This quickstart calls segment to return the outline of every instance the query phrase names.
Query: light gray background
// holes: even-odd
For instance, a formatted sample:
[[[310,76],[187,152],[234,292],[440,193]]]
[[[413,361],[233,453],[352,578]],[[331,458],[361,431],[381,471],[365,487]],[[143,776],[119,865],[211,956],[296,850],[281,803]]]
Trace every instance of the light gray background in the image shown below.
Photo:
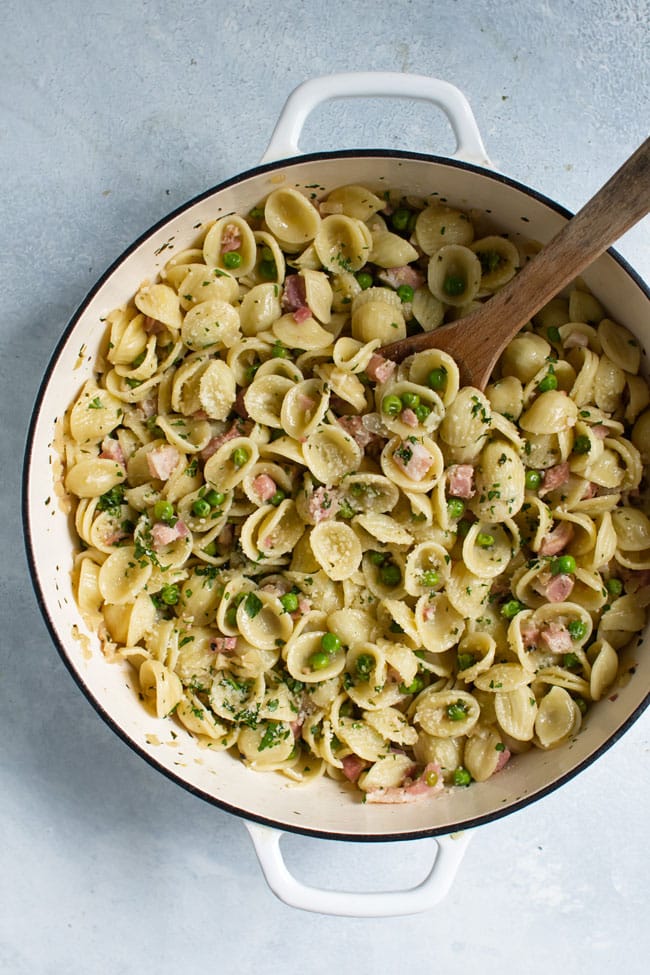
[[[649,0],[456,0],[371,3],[171,0],[5,0],[0,5],[0,287],[0,357],[2,409],[1,756],[0,970],[11,975],[194,972],[391,972],[398,968],[539,974],[560,965],[592,973],[645,972],[649,949],[647,827],[650,798],[647,715],[591,769],[538,804],[477,832],[450,896],[433,914],[381,921],[317,917],[288,909],[268,892],[242,822],[192,797],[151,769],[112,734],[77,690],[52,645],[31,591],[21,540],[20,471],[26,427],[39,383],[59,334],[93,282],[130,242],[173,207],[258,162],[289,90],[309,76],[350,69],[408,71],[437,76],[459,85],[472,104],[492,159],[504,171],[575,210],[648,134]],[[422,105],[365,102],[328,105],[308,121],[303,148],[385,146],[447,152],[453,144],[444,120]],[[425,853],[417,843],[362,847],[290,837],[284,847],[298,875],[315,884],[373,888],[420,879]],[[619,249],[647,279],[650,275],[649,221],[625,237]]]

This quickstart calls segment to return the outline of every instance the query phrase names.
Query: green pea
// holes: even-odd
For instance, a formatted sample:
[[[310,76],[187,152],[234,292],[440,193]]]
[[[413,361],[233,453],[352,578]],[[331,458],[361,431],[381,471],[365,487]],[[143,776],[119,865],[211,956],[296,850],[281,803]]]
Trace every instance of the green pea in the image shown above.
[[[404,694],[415,694],[422,690],[424,686],[424,680],[419,676],[417,674],[411,684],[407,685],[403,683],[399,685],[399,691]]]
[[[386,553],[381,552],[377,551],[370,551],[368,555],[369,560],[373,565],[380,566],[385,562],[386,558]]]
[[[615,596],[620,596],[623,591],[623,583],[621,579],[615,578],[610,578],[606,583],[606,588],[609,594]]]
[[[432,788],[438,784],[439,778],[438,773],[433,770],[429,770],[425,775],[425,779],[426,785]]]
[[[420,581],[422,585],[430,587],[435,587],[439,583],[440,579],[438,572],[434,570],[426,570],[421,573]]]
[[[431,408],[424,403],[420,403],[419,405],[414,408],[414,412],[417,418],[420,423],[424,423],[431,413]]]
[[[312,670],[321,670],[327,667],[330,663],[330,658],[329,654],[323,651],[315,651],[308,659],[308,664]]]
[[[211,557],[216,556],[217,552],[217,543],[213,540],[203,547],[203,552],[207,555]]]
[[[401,399],[402,404],[405,408],[414,409],[420,405],[420,395],[413,393],[407,391],[402,394]]]
[[[321,639],[321,648],[326,652],[330,654],[337,653],[341,647],[341,640],[334,632],[326,632]]]
[[[557,326],[551,326],[547,328],[547,337],[549,341],[555,343],[559,343],[561,340],[559,329]]]
[[[494,536],[488,533],[479,532],[476,537],[476,542],[479,547],[484,548],[488,548],[494,545],[495,541]]]
[[[586,714],[588,707],[587,703],[584,699],[580,697],[574,698],[575,702],[579,709],[582,715]]]
[[[463,500],[459,498],[451,498],[447,503],[447,510],[450,517],[454,519],[458,519],[464,514],[465,508],[465,504]]]
[[[192,505],[192,514],[200,518],[208,517],[211,511],[210,503],[206,499],[197,498]]]
[[[246,367],[244,371],[245,381],[249,384],[252,382],[261,364],[257,363]]]
[[[518,613],[525,609],[525,605],[516,599],[512,599],[503,604],[500,611],[503,617],[509,620],[513,619]]]
[[[403,403],[399,396],[392,394],[383,397],[381,407],[383,413],[389,416],[397,416],[403,410]]]
[[[385,586],[392,587],[399,585],[402,577],[400,568],[396,565],[391,563],[391,564],[381,566],[379,574],[380,580]]]
[[[584,638],[587,632],[587,625],[583,620],[577,619],[569,621],[567,628],[570,635],[573,640],[579,640]]]
[[[223,254],[222,258],[224,266],[229,269],[235,269],[241,266],[242,260],[241,254],[237,251],[230,251]]]
[[[528,490],[537,490],[540,486],[543,479],[542,475],[539,471],[530,469],[525,472],[525,485]]]
[[[249,212],[249,218],[256,220],[264,218],[264,211],[263,207],[257,206],[252,208]]]
[[[411,216],[411,211],[406,208],[399,208],[391,215],[391,222],[393,229],[400,231],[404,231],[408,229],[409,223]]]
[[[204,496],[204,500],[213,508],[219,507],[226,501],[226,495],[211,488]]]
[[[468,669],[474,665],[476,661],[474,654],[470,653],[459,653],[457,656],[457,665],[459,671],[463,671]]]
[[[577,655],[571,652],[564,655],[563,658],[563,666],[567,669],[575,668],[580,666],[580,661]]]
[[[564,574],[573,574],[576,570],[576,565],[575,558],[570,555],[562,555],[552,560],[551,565],[551,571],[553,575]]]
[[[270,504],[276,507],[278,507],[285,498],[286,497],[285,492],[280,489],[278,489],[269,500]]]
[[[372,670],[375,663],[375,658],[369,654],[362,654],[356,659],[355,666],[356,672],[359,677],[367,680]]]
[[[401,301],[404,303],[412,302],[414,295],[414,289],[410,285],[404,284],[398,287],[396,292]]]
[[[292,592],[288,592],[280,597],[280,602],[286,612],[289,613],[295,612],[298,608],[299,602],[297,594]]]
[[[284,347],[280,341],[276,341],[273,346],[271,352],[271,356],[275,358],[289,358],[289,350],[285,347]]]
[[[261,277],[267,280],[274,280],[277,276],[277,266],[274,260],[261,260],[258,266],[258,270]]]
[[[447,384],[447,371],[445,367],[435,367],[429,374],[427,378],[427,383],[430,388],[437,391],[444,390]]]
[[[244,466],[249,459],[248,451],[243,448],[239,447],[234,449],[230,457],[235,468],[239,469]]]
[[[573,454],[582,455],[589,453],[591,448],[591,442],[589,436],[585,435],[580,435],[575,438],[572,450]]]
[[[155,503],[153,512],[154,516],[157,521],[170,522],[175,516],[173,506],[170,502],[164,500],[160,500]]]
[[[443,281],[443,292],[450,297],[458,297],[464,293],[466,286],[465,280],[462,276],[454,274],[448,274]]]
[[[538,388],[539,392],[544,392],[558,389],[558,379],[553,373],[547,373],[538,384]]]
[[[454,770],[453,777],[454,786],[469,786],[472,781],[472,777],[468,770],[461,766],[460,766]]]
[[[452,721],[459,721],[465,719],[467,712],[467,708],[460,700],[455,703],[451,704],[446,707],[446,716]]]
[[[366,290],[373,285],[373,278],[371,274],[367,272],[361,271],[356,274],[356,279],[362,290]]]
[[[161,600],[167,605],[176,605],[178,602],[180,597],[179,590],[177,585],[165,585],[161,591]]]

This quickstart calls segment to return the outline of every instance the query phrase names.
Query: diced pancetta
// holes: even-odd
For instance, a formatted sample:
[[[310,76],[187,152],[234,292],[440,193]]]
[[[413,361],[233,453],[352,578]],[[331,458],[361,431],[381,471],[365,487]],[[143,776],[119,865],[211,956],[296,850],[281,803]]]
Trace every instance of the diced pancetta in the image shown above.
[[[432,620],[436,614],[436,609],[435,604],[431,603],[425,605],[422,612],[423,619],[428,622]]]
[[[246,388],[241,388],[238,392],[232,409],[243,419],[249,419],[249,414],[245,404],[245,398]]]
[[[425,278],[423,273],[414,268],[409,265],[405,265],[384,269],[377,273],[377,279],[395,289],[403,285],[407,285],[411,287],[415,290],[423,286]]]
[[[189,535],[189,530],[183,521],[177,520],[173,526],[162,522],[155,523],[152,527],[153,548],[157,551],[163,547]]]
[[[180,455],[176,448],[170,445],[162,445],[146,453],[146,460],[149,471],[152,477],[158,479],[167,481],[180,461]]]
[[[508,762],[511,757],[511,752],[505,747],[499,754],[494,774],[495,774],[504,768],[504,767]]]
[[[544,593],[549,602],[562,602],[566,600],[572,592],[574,585],[574,577],[568,574],[559,574],[551,577],[545,587]]]
[[[473,466],[468,464],[451,465],[448,471],[448,476],[449,494],[455,497],[466,499],[470,499],[475,493],[473,486],[474,470]]]
[[[403,442],[392,455],[395,462],[411,480],[420,482],[424,478],[430,469],[433,462],[433,457],[424,445],[418,442]]]
[[[119,529],[103,539],[105,545],[113,546],[118,544],[122,541],[129,537],[128,533],[121,529]]]
[[[380,441],[380,437],[368,430],[360,416],[346,415],[338,418],[338,423],[346,432],[350,434],[363,451],[372,443]]]
[[[611,431],[606,425],[602,424],[597,424],[591,427],[592,433],[597,437],[602,440],[611,435]]]
[[[566,626],[558,621],[552,620],[545,625],[541,631],[541,638],[552,653],[565,653],[573,649],[573,644],[571,636]]]
[[[544,536],[540,545],[539,552],[540,556],[553,556],[561,552],[572,539],[574,535],[574,530],[572,524],[567,521],[559,521],[553,529]]]
[[[315,525],[323,521],[332,518],[336,515],[340,507],[340,496],[338,491],[330,487],[320,486],[311,494],[308,503],[308,512]]]
[[[242,242],[240,230],[235,224],[228,224],[224,229],[221,240],[221,254],[238,250]]]
[[[569,480],[570,474],[569,462],[565,461],[546,470],[538,493],[541,496],[564,485]]]
[[[370,380],[380,383],[385,383],[392,375],[396,367],[396,363],[377,354],[373,354],[370,359],[366,367],[365,371]]]
[[[108,436],[104,438],[101,448],[100,458],[112,460],[123,467],[126,467],[126,460],[119,441]]]
[[[299,393],[297,397],[298,403],[301,409],[307,413],[311,413],[316,405],[316,401],[312,398],[303,393]]]
[[[312,607],[312,603],[310,599],[303,595],[299,595],[298,610],[291,614],[293,620],[297,619],[311,611]]]
[[[307,305],[306,298],[306,288],[304,278],[298,274],[289,275],[285,278],[283,294],[281,300],[281,306],[283,310],[293,312]]]
[[[426,797],[432,797],[440,793],[443,789],[443,779],[440,766],[435,763],[428,763],[419,778],[413,781],[405,780],[403,786],[374,790],[366,793],[366,802],[371,803],[410,803]]]
[[[253,480],[252,487],[256,495],[264,502],[268,501],[273,497],[277,490],[277,486],[274,480],[267,474],[264,473],[259,475]]]
[[[342,759],[342,771],[345,777],[352,782],[356,782],[361,772],[368,767],[368,762],[354,754],[350,754]]]
[[[211,639],[210,644],[210,649],[216,652],[225,653],[230,653],[236,649],[237,645],[237,636],[216,636]]]
[[[540,637],[540,629],[537,623],[531,619],[527,619],[521,626],[520,630],[524,647],[527,649],[532,649],[537,647]]]
[[[301,323],[305,321],[311,317],[312,313],[310,309],[307,305],[305,305],[293,311],[293,318],[297,323]]]
[[[406,425],[412,428],[416,428],[419,423],[418,418],[414,411],[410,408],[406,408],[401,411],[400,416],[400,420]]]
[[[235,422],[231,428],[226,432],[215,437],[210,440],[204,449],[200,453],[201,460],[207,460],[225,443],[234,438],[247,435],[251,430],[253,426],[252,421],[243,422],[240,420]]]
[[[162,333],[165,329],[165,325],[161,322],[149,316],[145,316],[143,320],[142,326],[145,332],[149,335],[156,335]]]
[[[592,498],[596,496],[598,492],[598,485],[593,482],[588,482],[584,490],[582,495],[581,500],[587,500]]]

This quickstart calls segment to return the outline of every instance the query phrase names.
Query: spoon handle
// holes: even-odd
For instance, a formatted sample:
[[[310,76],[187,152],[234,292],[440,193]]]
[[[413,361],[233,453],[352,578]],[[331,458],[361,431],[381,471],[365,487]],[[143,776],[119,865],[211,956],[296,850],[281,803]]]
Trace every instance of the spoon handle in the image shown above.
[[[520,272],[491,301],[509,308],[502,338],[507,341],[545,304],[644,216],[650,211],[650,137],[634,153],[584,206]]]
[[[634,153],[584,206],[505,286],[473,313],[437,330],[408,337],[378,350],[386,357],[398,361],[416,352],[433,347],[444,349],[457,359],[464,382],[484,387],[504,347],[539,310],[650,210],[650,137]]]

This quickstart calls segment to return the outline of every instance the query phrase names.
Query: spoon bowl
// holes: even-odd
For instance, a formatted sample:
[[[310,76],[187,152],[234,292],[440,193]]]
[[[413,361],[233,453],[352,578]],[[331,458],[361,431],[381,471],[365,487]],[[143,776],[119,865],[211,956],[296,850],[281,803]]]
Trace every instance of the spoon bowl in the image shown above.
[[[458,365],[462,384],[484,389],[504,348],[537,312],[629,229],[650,211],[650,137],[628,159],[607,182],[537,255],[532,258],[509,282],[480,308],[455,322],[433,331],[416,334],[378,349],[385,358],[398,362],[417,352],[432,348],[443,350],[453,357]]]

